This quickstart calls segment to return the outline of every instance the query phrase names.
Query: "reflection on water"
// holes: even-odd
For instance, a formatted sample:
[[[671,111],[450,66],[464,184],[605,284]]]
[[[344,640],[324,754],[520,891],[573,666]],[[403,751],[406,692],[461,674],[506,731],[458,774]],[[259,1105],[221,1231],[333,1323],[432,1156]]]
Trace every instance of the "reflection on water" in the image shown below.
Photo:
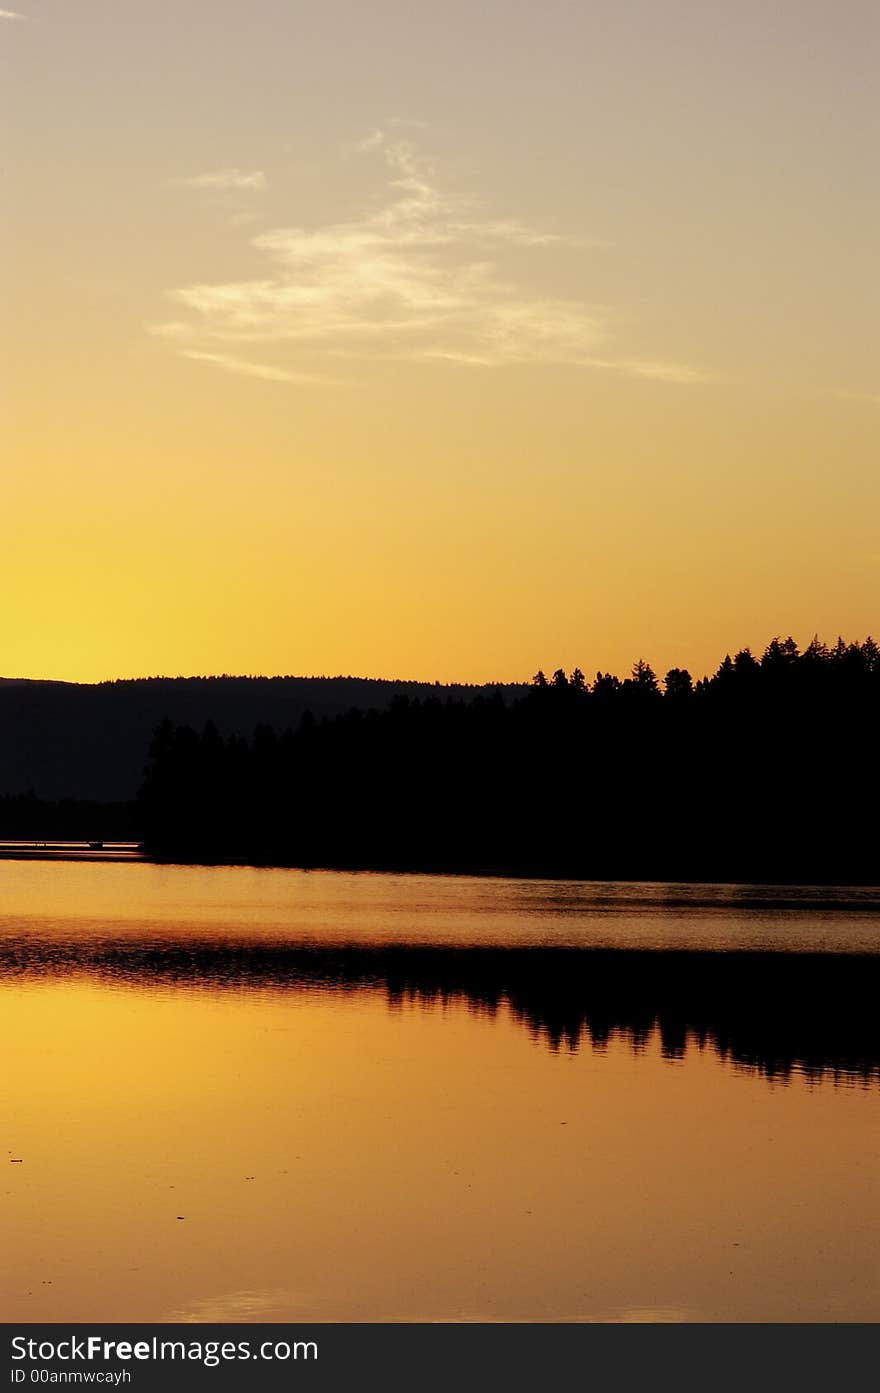
[[[639,1055],[656,1032],[664,1059],[684,1058],[688,1048],[712,1048],[719,1057],[779,1079],[797,1070],[811,1076],[880,1081],[880,955],[743,952],[735,953],[544,948],[442,948],[346,945],[323,948],[275,942],[173,936],[167,933],[157,938],[49,939],[32,935],[0,939],[0,978],[86,974],[107,982],[193,990],[267,990],[284,993],[381,992],[390,1008],[415,1001],[425,1009],[460,1001],[493,1017],[505,1005],[511,1018],[552,1049],[602,1048],[615,1035]]]
[[[0,1274],[0,1319],[64,1320],[533,1319],[620,1320],[872,1320],[880,1317],[880,1263],[875,1235],[880,1209],[880,1067],[877,891],[588,885],[102,864],[5,862],[0,868],[0,1217],[12,1262]]]

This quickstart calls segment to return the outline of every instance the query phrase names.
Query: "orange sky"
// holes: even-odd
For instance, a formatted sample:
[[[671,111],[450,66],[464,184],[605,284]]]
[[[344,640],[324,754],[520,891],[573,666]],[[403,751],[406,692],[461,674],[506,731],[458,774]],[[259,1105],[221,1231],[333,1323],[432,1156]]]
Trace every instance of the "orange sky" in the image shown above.
[[[7,597],[0,674],[85,680],[163,672],[353,673],[449,680],[524,679],[540,665],[627,670],[634,658],[711,670],[728,648],[763,645],[775,633],[859,637],[877,629],[880,588],[875,161],[880,24],[873,6],[688,4],[484,5],[322,4],[255,0],[246,16],[224,0],[106,6],[98,0],[33,0],[22,17],[0,17],[0,49],[14,126],[5,245],[10,327],[4,335],[4,500],[0,582]]]

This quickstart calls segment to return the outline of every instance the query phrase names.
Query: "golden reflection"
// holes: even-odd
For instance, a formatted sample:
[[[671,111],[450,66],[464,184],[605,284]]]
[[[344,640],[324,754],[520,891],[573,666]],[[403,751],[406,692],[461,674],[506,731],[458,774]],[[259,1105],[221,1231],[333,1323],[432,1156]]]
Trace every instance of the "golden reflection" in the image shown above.
[[[651,1038],[639,1056],[613,1036],[603,1052],[553,1053],[530,1038],[503,1007],[494,1017],[453,1004],[389,1008],[381,989],[337,993],[113,987],[86,980],[27,980],[2,987],[4,1031],[0,1094],[9,1152],[23,1163],[4,1166],[4,1240],[17,1257],[1,1277],[5,1320],[174,1319],[656,1319],[876,1319],[880,1311],[880,1287],[869,1215],[877,1213],[880,1104],[876,1093],[814,1086],[798,1075],[782,1090],[693,1049],[671,1066]]]

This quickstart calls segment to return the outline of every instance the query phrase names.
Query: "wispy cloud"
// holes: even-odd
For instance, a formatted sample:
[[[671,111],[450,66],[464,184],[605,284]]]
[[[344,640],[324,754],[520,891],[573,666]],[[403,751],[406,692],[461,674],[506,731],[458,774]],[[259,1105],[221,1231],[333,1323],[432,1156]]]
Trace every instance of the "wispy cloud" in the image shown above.
[[[230,372],[271,382],[290,383],[297,385],[328,385],[334,380],[322,376],[292,371],[273,366],[241,359],[222,353],[190,349],[181,349],[181,356],[192,360],[201,361],[220,367]]]
[[[880,392],[874,393],[862,391],[842,389],[826,389],[822,395],[845,401],[849,401],[880,406]]]
[[[170,182],[176,186],[210,190],[231,191],[252,190],[259,191],[266,187],[267,181],[263,170],[249,171],[234,168],[229,168],[176,179]]]
[[[168,293],[189,317],[155,329],[187,353],[239,372],[251,372],[246,359],[227,356],[224,350],[259,345],[329,357],[444,361],[483,367],[540,363],[599,369],[634,377],[684,384],[706,381],[709,375],[690,365],[619,354],[613,350],[611,313],[562,296],[541,294],[522,281],[524,261],[530,283],[541,277],[541,258],[554,249],[586,250],[591,242],[512,219],[489,217],[479,199],[443,189],[430,163],[411,144],[383,130],[375,130],[356,146],[361,155],[382,159],[386,173],[382,196],[351,220],[312,227],[282,227],[253,236],[250,245],[264,256],[268,268],[263,278],[217,284],[193,284]],[[242,173],[228,170],[223,175],[199,176],[200,187],[219,187],[206,181]]]
[[[3,9],[0,12],[0,19],[13,20],[24,20],[28,17],[20,13]]]
[[[252,225],[261,220],[261,214],[251,211],[240,210],[231,214],[229,220],[231,226],[236,227],[243,227]]]

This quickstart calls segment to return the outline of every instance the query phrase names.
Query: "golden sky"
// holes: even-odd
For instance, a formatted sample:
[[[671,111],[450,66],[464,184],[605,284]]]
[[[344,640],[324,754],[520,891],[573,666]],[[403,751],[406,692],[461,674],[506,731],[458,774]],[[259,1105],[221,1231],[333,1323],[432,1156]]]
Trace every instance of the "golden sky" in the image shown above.
[[[859,637],[880,628],[877,135],[880,19],[873,3],[604,0],[545,4],[328,0],[186,0],[20,0],[23,12],[0,11],[0,56],[9,134],[4,162],[4,486],[0,582],[7,597],[0,674],[78,679],[180,672],[338,673],[466,680],[525,679],[540,665],[626,670],[637,656],[703,673],[728,650],[782,633]]]

